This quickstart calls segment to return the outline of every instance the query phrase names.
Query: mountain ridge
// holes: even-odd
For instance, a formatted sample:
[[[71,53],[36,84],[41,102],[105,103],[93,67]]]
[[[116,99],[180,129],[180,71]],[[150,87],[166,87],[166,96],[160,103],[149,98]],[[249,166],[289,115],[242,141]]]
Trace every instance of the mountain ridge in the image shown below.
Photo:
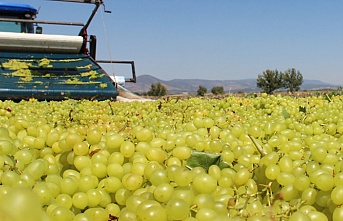
[[[259,92],[260,90],[256,85],[256,79],[248,78],[250,79],[230,80],[217,80],[195,79],[181,79],[163,80],[155,77],[151,75],[141,75],[137,77],[137,83],[131,83],[124,85],[127,89],[135,93],[143,93],[149,91],[151,84],[159,82],[164,85],[167,89],[169,94],[179,94],[183,93],[196,94],[198,89],[200,85],[206,87],[208,92],[214,87],[219,86],[223,87],[225,92]],[[309,90],[328,89],[337,88],[338,86],[317,80],[305,79],[301,86],[301,90]]]

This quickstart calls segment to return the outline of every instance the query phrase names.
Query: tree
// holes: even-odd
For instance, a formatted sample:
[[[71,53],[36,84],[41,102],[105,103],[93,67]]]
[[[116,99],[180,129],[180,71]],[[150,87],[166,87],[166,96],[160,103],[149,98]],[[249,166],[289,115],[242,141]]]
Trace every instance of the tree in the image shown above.
[[[203,86],[200,85],[197,91],[197,95],[202,96],[204,96],[206,94],[207,90],[207,88]]]
[[[282,77],[282,73],[279,73],[278,70],[271,70],[267,69],[269,70],[264,71],[262,75],[258,75],[257,82],[257,87],[261,88],[263,92],[268,93],[266,94],[271,94],[276,90],[283,87]]]
[[[286,72],[282,74],[282,79],[284,88],[288,88],[290,92],[298,91],[300,89],[300,85],[302,85],[303,81],[303,77],[301,73],[293,68],[285,71]]]
[[[226,93],[224,92],[224,88],[221,86],[215,86],[217,87],[213,87],[211,90],[211,92],[215,95],[222,94]]]
[[[147,94],[150,96],[163,96],[167,94],[167,90],[165,86],[159,82],[158,81],[155,85],[154,82],[151,86],[151,87]]]

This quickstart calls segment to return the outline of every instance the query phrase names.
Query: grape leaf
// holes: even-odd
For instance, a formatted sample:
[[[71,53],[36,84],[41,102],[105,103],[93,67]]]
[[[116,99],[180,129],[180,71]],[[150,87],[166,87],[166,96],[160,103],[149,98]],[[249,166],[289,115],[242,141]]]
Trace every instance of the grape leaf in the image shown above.
[[[286,120],[287,119],[290,118],[290,115],[285,108],[283,108],[282,113],[282,114]]]
[[[304,106],[299,106],[299,112],[307,113],[306,112],[306,107]]]
[[[229,168],[230,166],[222,160],[221,156],[218,154],[204,152],[196,151],[192,151],[192,153],[190,157],[189,157],[187,161],[186,166],[191,169],[195,167],[202,167],[207,170],[208,170],[211,165],[217,165],[220,169]]]

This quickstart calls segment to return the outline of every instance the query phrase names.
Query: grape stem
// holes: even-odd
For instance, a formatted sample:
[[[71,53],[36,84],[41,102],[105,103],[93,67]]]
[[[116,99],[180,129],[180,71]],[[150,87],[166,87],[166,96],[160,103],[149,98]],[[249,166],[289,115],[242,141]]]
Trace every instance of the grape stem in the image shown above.
[[[248,134],[249,137],[258,151],[261,155],[263,158],[263,156],[267,155],[267,153],[264,149],[256,140],[252,135]]]

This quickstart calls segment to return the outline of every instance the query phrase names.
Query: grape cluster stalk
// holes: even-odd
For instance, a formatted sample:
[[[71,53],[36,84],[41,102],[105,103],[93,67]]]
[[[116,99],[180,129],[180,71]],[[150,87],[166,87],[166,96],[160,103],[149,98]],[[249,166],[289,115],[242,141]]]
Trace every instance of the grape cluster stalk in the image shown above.
[[[134,102],[73,100],[55,101],[38,101],[34,99],[18,102],[0,100],[0,220],[9,221],[111,221],[115,220],[124,221],[204,221],[209,220],[218,221],[339,221],[343,220],[343,111],[343,96],[332,97],[314,96],[303,98],[296,98],[288,96],[262,94],[253,98],[229,96],[221,99],[197,98],[181,99],[167,98],[144,103]],[[194,159],[199,161],[199,165],[194,164]]]

